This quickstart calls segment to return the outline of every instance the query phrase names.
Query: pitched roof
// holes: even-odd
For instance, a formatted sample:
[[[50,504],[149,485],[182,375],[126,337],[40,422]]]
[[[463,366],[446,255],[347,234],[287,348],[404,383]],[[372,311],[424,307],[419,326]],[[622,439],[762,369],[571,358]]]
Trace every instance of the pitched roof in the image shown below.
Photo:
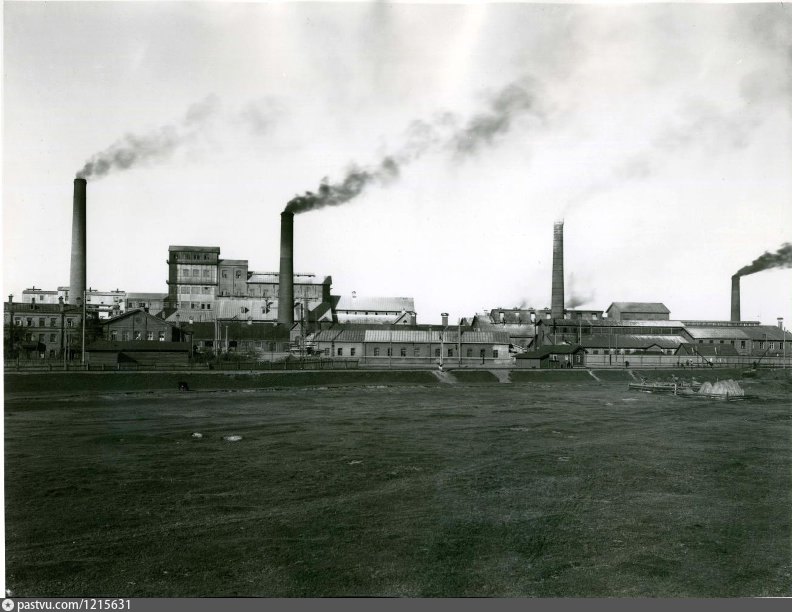
[[[332,283],[332,276],[318,277],[313,274],[294,274],[293,279],[294,285],[323,285]],[[279,284],[279,280],[280,274],[276,272],[250,272],[247,283],[256,284]]]
[[[449,330],[445,331],[395,328],[393,329],[366,330],[365,342],[393,343],[440,343],[442,334],[442,341],[451,344],[460,342],[459,335],[456,330]],[[483,331],[463,331],[461,337],[461,344],[509,344],[509,335],[505,332]]]
[[[127,300],[131,299],[144,300],[164,300],[168,295],[167,293],[137,292],[130,292],[126,294]]]
[[[336,311],[387,311],[399,313],[403,311],[415,312],[414,299],[410,297],[372,297],[360,296],[354,297],[345,295],[340,297],[336,306]]]
[[[614,308],[618,308],[622,312],[635,312],[642,313],[665,314],[669,314],[670,312],[664,304],[653,302],[613,302],[606,311],[607,312]]]
[[[603,334],[595,334],[588,336],[582,336],[580,343],[584,348],[612,348],[616,349],[629,348],[643,349],[655,346],[666,349],[675,348],[686,341],[681,335],[644,335],[622,334],[609,335]]]
[[[106,325],[134,315],[143,315],[157,322],[166,324],[172,327],[176,327],[175,325],[159,317],[155,316],[141,308],[134,308],[118,315],[101,321],[102,325]]]

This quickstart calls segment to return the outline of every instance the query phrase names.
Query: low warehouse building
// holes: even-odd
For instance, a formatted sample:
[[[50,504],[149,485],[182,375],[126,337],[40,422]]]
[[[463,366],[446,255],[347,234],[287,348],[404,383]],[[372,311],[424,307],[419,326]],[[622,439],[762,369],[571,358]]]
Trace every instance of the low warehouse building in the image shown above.
[[[512,363],[509,347],[509,335],[505,332],[484,331],[430,330],[402,329],[385,329],[381,330],[365,330],[362,364],[381,365],[433,364],[442,361],[450,366],[505,365]]]
[[[532,369],[547,368],[551,369],[560,368],[585,367],[585,349],[579,345],[550,345],[534,351],[525,352],[516,356],[516,367],[522,369]]]

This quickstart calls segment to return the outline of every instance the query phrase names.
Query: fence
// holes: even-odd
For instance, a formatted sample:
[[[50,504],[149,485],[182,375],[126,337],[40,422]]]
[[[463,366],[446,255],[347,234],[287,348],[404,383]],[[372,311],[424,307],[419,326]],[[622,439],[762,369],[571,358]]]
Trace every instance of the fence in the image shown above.
[[[312,359],[298,360],[294,359],[277,362],[263,361],[224,361],[208,363],[194,363],[183,365],[164,364],[158,365],[154,364],[146,365],[134,363],[102,364],[83,364],[79,362],[70,362],[66,364],[62,362],[42,360],[22,360],[6,361],[4,365],[5,371],[52,372],[65,371],[74,372],[83,371],[98,372],[163,371],[269,371],[308,370],[351,369],[358,369],[359,364],[357,360]]]
[[[780,357],[736,356],[713,357],[664,355],[636,354],[593,355],[589,354],[585,355],[585,367],[595,369],[620,368],[718,368],[747,368],[752,367],[756,364],[763,368],[792,368],[792,356],[786,358]]]

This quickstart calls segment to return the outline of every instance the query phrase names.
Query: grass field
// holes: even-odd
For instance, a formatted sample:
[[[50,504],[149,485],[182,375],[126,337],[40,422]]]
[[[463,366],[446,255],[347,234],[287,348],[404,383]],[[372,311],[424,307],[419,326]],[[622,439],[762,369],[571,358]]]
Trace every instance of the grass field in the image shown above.
[[[138,396],[97,393],[58,399],[7,399],[5,409],[5,453],[7,586],[18,596],[106,595],[110,596],[239,595],[272,596],[392,595],[401,596],[696,596],[792,595],[790,492],[792,488],[792,413],[789,382],[756,383],[747,388],[756,397],[739,403],[630,393],[624,383],[601,384],[576,382],[283,389]],[[241,442],[223,441],[228,434],[242,435]]]

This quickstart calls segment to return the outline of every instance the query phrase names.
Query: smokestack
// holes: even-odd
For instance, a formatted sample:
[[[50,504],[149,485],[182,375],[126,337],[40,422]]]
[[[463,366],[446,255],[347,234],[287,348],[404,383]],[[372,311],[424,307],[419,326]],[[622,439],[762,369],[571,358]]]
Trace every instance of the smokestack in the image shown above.
[[[280,265],[279,280],[278,323],[290,326],[294,324],[294,298],[293,275],[293,227],[294,213],[283,211],[281,215]]]
[[[448,325],[448,317],[449,317],[448,313],[441,313],[441,324],[445,327],[449,326]]]
[[[74,183],[72,239],[69,299],[70,304],[77,304],[81,302],[86,288],[86,189],[87,181],[83,178],[75,178]]]
[[[731,321],[741,321],[740,304],[741,299],[740,296],[740,277],[739,275],[732,276],[731,299]]]
[[[563,254],[563,221],[554,222],[553,243],[552,284],[551,307],[551,315],[553,319],[563,319],[564,315],[564,277]]]

